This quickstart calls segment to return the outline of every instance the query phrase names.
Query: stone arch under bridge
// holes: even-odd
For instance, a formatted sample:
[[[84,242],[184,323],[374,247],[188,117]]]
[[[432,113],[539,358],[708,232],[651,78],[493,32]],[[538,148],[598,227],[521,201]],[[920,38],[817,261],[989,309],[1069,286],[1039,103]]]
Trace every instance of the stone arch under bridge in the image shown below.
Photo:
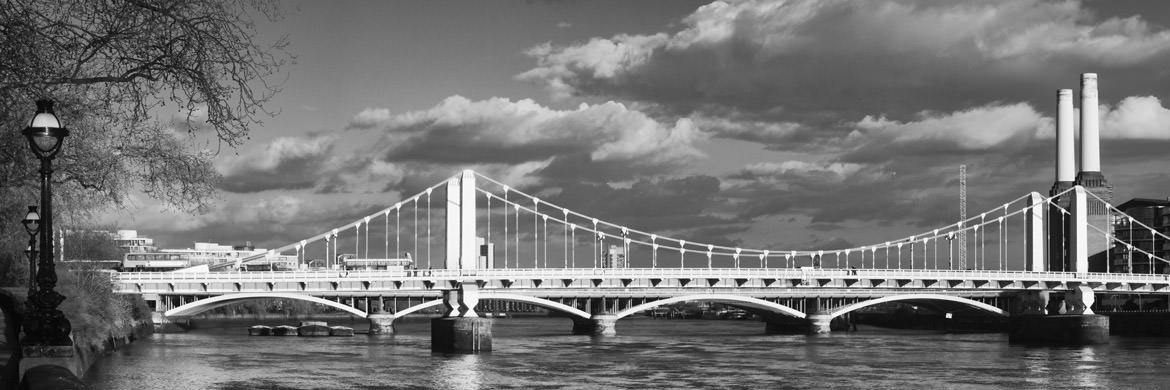
[[[272,298],[280,298],[306,301],[321,304],[340,309],[357,316],[365,318],[368,313],[345,304],[305,294],[272,292],[260,292],[256,293],[243,293],[227,294],[199,300],[178,306],[163,313],[165,317],[186,317],[195,315],[205,311],[251,299]]]
[[[834,318],[862,308],[888,302],[942,301],[959,303],[971,307],[993,314],[1005,317],[1010,316],[1010,313],[998,307],[972,299],[956,296],[940,294],[897,294],[858,302],[846,305],[830,310],[826,313],[829,318]]]
[[[728,294],[692,294],[653,301],[634,306],[615,314],[616,319],[627,317],[641,311],[664,305],[688,301],[706,301],[731,304],[742,307],[767,311],[797,318],[805,318],[807,314],[785,305],[757,298]]]

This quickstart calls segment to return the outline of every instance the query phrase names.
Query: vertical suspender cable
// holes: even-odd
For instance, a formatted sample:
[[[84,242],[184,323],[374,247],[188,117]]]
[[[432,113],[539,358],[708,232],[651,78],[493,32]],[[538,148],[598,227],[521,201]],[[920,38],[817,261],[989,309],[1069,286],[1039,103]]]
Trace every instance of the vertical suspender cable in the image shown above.
[[[427,235],[426,239],[427,249],[427,254],[426,256],[428,267],[432,267],[431,252],[432,251],[431,247],[432,243],[431,239],[432,235],[431,228],[431,192],[428,188],[427,195]]]
[[[504,186],[503,190],[504,196],[504,206],[503,204],[504,212],[504,234],[505,234],[503,242],[504,244],[504,268],[507,268],[509,253],[509,243],[508,228],[509,222],[508,211],[509,207],[508,196],[509,188]]]

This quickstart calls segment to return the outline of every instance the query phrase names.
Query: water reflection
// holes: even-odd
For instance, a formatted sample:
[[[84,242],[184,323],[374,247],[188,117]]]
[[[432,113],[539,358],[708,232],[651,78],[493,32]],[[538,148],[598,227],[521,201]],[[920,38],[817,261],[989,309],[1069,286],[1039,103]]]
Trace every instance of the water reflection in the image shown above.
[[[434,373],[435,381],[439,388],[450,389],[479,389],[483,384],[483,374],[481,371],[481,358],[479,354],[456,355],[437,355],[437,360],[438,364]]]
[[[198,330],[182,335],[156,335],[107,356],[92,367],[86,379],[93,389],[370,389],[450,388],[454,389],[605,388],[1151,388],[1165,387],[1164,367],[1170,366],[1170,339],[1143,339],[1089,348],[1053,348],[1013,346],[1000,334],[970,334],[958,335],[874,329],[817,337],[763,334],[757,321],[658,321],[630,319],[619,327],[619,336],[608,338],[570,335],[560,318],[518,318],[497,321],[493,352],[476,355],[431,354],[428,322],[405,322],[392,337],[314,338],[247,337],[246,326],[222,330]]]
[[[1093,347],[1084,347],[1078,351],[1079,353],[1073,355],[1074,359],[1079,357],[1079,363],[1072,363],[1073,377],[1078,384],[1092,388],[1103,388],[1098,373],[1102,368],[1097,364],[1097,357]]]

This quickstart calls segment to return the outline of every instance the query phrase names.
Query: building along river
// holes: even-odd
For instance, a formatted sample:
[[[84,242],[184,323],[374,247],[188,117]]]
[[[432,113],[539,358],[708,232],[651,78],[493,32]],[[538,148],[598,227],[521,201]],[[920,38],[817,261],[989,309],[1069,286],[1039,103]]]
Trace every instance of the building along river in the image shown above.
[[[429,319],[401,319],[395,335],[309,338],[247,336],[247,326],[257,322],[203,322],[186,334],[154,334],[104,358],[92,367],[84,380],[96,389],[413,389],[417,388],[492,389],[566,388],[571,389],[623,388],[705,389],[716,388],[961,388],[1102,388],[1161,388],[1170,380],[1170,338],[1113,337],[1110,344],[1085,347],[1037,347],[1008,344],[1006,334],[949,334],[931,331],[905,331],[861,326],[858,332],[838,332],[827,336],[765,335],[763,323],[747,320],[658,320],[642,317],[619,320],[617,337],[571,336],[569,319],[539,317],[497,319],[493,328],[495,352],[473,355],[451,355],[430,353]],[[364,320],[331,322],[365,331]]]

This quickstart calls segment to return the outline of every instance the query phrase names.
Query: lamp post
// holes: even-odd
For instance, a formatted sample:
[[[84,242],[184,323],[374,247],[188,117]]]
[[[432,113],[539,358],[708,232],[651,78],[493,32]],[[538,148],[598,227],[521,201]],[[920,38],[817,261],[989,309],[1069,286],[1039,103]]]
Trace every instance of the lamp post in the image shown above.
[[[53,111],[53,100],[38,100],[36,113],[29,125],[22,133],[28,140],[30,148],[41,162],[41,192],[40,207],[42,214],[39,225],[39,262],[35,279],[37,290],[27,298],[32,304],[31,311],[26,317],[24,326],[25,336],[23,343],[26,357],[40,349],[42,354],[56,354],[48,347],[65,346],[72,346],[72,341],[70,337],[71,325],[62,312],[56,308],[66,298],[54,290],[57,280],[54,263],[53,240],[51,175],[53,171],[51,161],[60,151],[65,137],[69,135],[69,131],[63,127]]]
[[[39,206],[28,206],[28,212],[23,220],[21,221],[24,226],[29,237],[29,242],[28,247],[25,252],[29,262],[29,277],[28,281],[29,285],[28,297],[32,297],[36,291],[36,282],[35,277],[36,273],[37,247],[37,236],[40,222],[40,218],[36,208]]]

